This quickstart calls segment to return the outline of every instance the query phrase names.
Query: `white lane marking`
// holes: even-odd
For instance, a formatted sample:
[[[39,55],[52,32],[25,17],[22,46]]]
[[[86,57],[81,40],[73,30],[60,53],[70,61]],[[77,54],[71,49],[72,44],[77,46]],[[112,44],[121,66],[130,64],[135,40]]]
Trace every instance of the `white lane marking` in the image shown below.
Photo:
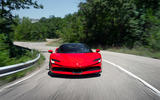
[[[136,79],[142,83],[150,89],[156,94],[159,96],[160,96],[160,91],[145,81],[139,77],[130,72],[118,65],[111,62],[107,60],[103,59],[103,61],[108,63],[116,67],[122,71],[123,71],[129,75]]]
[[[1,92],[4,90],[13,86],[26,80],[32,77],[41,71],[42,70],[39,70],[29,76],[25,77],[22,79],[13,83],[6,86],[0,89],[0,93]]]

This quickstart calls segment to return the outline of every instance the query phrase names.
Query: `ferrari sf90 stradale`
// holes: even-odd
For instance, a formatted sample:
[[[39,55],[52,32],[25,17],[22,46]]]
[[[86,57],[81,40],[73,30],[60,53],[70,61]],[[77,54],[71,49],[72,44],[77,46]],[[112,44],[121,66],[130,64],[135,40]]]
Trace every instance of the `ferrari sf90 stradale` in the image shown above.
[[[58,74],[73,75],[77,75],[94,74],[98,74],[102,71],[101,68],[101,64],[102,60],[100,52],[100,49],[96,49],[96,52],[93,52],[87,45],[80,43],[67,43],[62,45],[54,51],[56,52],[54,54],[52,49],[47,51],[51,53],[50,55],[49,64],[49,70],[53,73]]]

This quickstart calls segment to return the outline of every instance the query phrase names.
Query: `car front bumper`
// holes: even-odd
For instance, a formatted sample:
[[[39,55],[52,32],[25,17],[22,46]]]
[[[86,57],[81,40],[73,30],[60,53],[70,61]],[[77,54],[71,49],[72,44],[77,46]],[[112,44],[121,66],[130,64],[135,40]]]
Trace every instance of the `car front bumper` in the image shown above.
[[[68,67],[60,66],[53,64],[51,64],[50,69],[51,72],[57,74],[73,75],[84,75],[89,74],[100,73],[102,71],[101,67],[101,63],[99,63],[97,64],[92,66],[88,66],[81,68],[76,68]]]

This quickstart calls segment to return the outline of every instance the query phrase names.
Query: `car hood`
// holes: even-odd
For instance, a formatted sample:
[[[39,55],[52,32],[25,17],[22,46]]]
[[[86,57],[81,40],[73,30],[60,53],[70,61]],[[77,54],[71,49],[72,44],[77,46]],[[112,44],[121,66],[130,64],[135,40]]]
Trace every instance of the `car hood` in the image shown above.
[[[95,59],[100,58],[101,58],[101,55],[98,53],[55,53],[51,54],[51,59],[55,59],[60,61],[61,62],[57,62],[55,63],[61,65],[65,67],[65,66],[68,67],[77,68],[81,68],[89,66],[97,63],[98,62],[94,61]]]

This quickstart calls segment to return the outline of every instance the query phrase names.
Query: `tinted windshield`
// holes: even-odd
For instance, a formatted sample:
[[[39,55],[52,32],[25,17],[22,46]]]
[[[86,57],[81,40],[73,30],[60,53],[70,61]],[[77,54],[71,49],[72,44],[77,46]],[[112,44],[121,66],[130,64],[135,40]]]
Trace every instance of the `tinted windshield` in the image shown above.
[[[59,53],[88,53],[93,51],[87,46],[87,45],[79,43],[72,43],[68,44],[65,44],[59,47],[58,52]]]

